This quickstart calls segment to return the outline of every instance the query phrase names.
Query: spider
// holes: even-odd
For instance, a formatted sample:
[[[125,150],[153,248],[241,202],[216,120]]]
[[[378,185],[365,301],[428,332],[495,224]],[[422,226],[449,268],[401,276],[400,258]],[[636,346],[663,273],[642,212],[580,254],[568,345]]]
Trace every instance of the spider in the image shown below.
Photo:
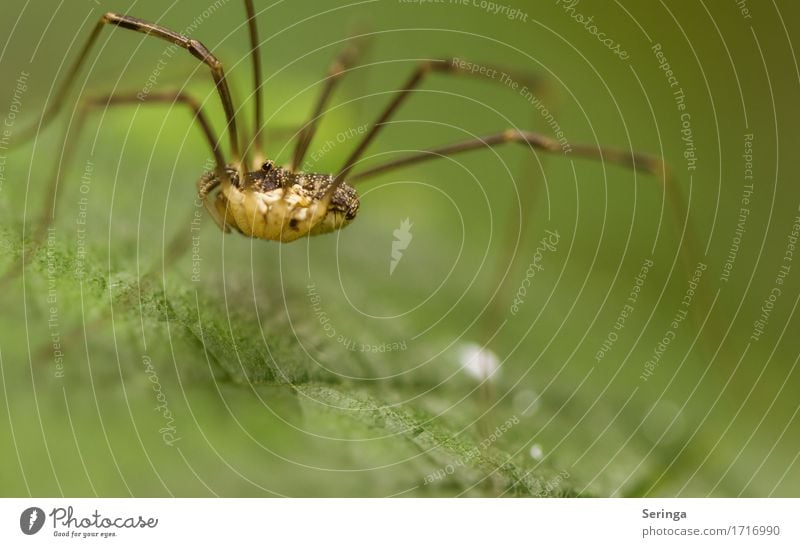
[[[558,142],[544,135],[513,129],[418,152],[351,174],[368,147],[399,108],[429,74],[471,75],[468,64],[454,59],[421,62],[368,129],[337,173],[306,173],[299,170],[333,90],[357,59],[357,48],[351,43],[333,62],[309,120],[298,133],[291,163],[282,167],[264,157],[262,138],[263,118],[262,79],[258,31],[253,0],[243,0],[248,22],[255,102],[252,141],[240,130],[222,62],[200,42],[161,26],[126,15],[109,12],[101,16],[60,87],[56,100],[43,112],[39,125],[32,128],[21,138],[23,142],[48,125],[58,114],[72,85],[104,27],[110,25],[170,42],[184,49],[208,67],[224,111],[230,160],[226,160],[214,130],[199,101],[182,91],[158,91],[147,94],[111,94],[82,100],[78,112],[75,142],[87,114],[94,109],[130,104],[182,104],[190,110],[212,152],[215,164],[214,169],[202,175],[197,183],[198,194],[217,225],[225,232],[236,231],[246,236],[282,242],[290,242],[308,236],[333,232],[350,224],[359,211],[359,196],[353,185],[374,176],[414,164],[505,143],[518,143],[546,153],[562,152]],[[571,154],[580,157],[607,161],[654,174],[660,173],[663,168],[661,160],[647,155],[588,145],[572,145]],[[252,159],[242,143],[253,143]],[[55,210],[55,189],[52,194],[51,210]]]

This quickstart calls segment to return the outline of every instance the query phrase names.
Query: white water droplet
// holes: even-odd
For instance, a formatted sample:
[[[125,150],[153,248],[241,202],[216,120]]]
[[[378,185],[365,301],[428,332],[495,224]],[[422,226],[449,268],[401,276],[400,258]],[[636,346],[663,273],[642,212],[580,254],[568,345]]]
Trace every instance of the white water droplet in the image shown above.
[[[489,379],[497,372],[500,362],[499,357],[489,349],[474,343],[465,343],[460,346],[459,351],[459,358],[463,370],[475,379],[479,381],[483,381]]]

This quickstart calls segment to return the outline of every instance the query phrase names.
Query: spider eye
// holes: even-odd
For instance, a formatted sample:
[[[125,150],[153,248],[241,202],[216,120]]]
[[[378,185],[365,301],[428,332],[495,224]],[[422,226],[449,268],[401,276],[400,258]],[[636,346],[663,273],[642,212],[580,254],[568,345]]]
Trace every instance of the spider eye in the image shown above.
[[[268,172],[272,170],[274,166],[273,162],[269,161],[267,161],[262,165],[262,169],[264,172]]]

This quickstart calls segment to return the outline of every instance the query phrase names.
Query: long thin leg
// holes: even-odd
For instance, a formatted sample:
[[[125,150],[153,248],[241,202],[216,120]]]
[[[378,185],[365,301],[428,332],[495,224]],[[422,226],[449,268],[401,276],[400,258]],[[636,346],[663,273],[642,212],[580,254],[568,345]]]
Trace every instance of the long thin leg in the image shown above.
[[[96,42],[104,26],[109,24],[165,40],[185,49],[209,67],[222,103],[227,120],[231,151],[234,162],[238,163],[241,159],[239,140],[235,117],[235,111],[222,64],[202,43],[179,34],[163,27],[128,16],[109,12],[103,15],[99,20],[55,96],[56,98],[45,111],[38,124],[23,132],[17,144],[27,141],[51,122],[63,106],[66,97],[90,51]],[[148,95],[140,95],[137,100],[145,100]]]
[[[263,106],[262,85],[263,83],[260,50],[260,43],[255,10],[252,0],[245,0],[245,7],[247,12],[249,33],[251,49],[251,56],[253,76],[253,83],[255,96],[254,133],[255,164],[259,165],[264,161],[262,132],[263,124]]]
[[[509,143],[519,143],[549,153],[558,153],[563,151],[559,142],[536,133],[516,130],[509,130],[480,138],[472,139],[415,153],[369,168],[350,177],[348,182],[356,183],[389,171],[411,165],[472,150]],[[664,162],[661,158],[614,148],[598,147],[587,145],[572,145],[569,154],[582,158],[605,161],[657,176],[665,186],[671,212],[677,230],[684,211],[684,206],[680,188]],[[692,230],[688,230],[685,248],[682,252],[682,261],[689,272],[697,262],[698,253]]]
[[[546,136],[530,132],[511,129],[503,132],[490,135],[482,138],[472,139],[411,154],[407,156],[381,164],[351,176],[349,182],[354,183],[393,169],[477,149],[509,143],[519,143],[549,153],[557,153],[562,151],[560,143]],[[661,174],[665,168],[663,161],[652,156],[617,149],[582,145],[572,145],[570,154],[578,157],[605,161],[653,174]]]
[[[328,71],[326,80],[310,119],[304,126],[298,137],[291,166],[292,170],[301,169],[303,160],[317,129],[318,125],[333,91],[344,75],[352,66],[358,58],[361,49],[356,43],[351,43],[341,52]]]
[[[202,109],[200,102],[190,95],[182,91],[174,90],[170,91],[153,92],[141,99],[138,94],[121,94],[109,95],[88,99],[82,102],[78,112],[79,119],[88,115],[91,110],[113,106],[135,105],[140,103],[159,104],[180,104],[188,107],[196,120],[214,157],[217,171],[225,171],[226,163],[219,146],[219,141],[209,119]]]
[[[376,137],[385,124],[408,97],[411,91],[418,87],[426,76],[432,72],[460,75],[477,76],[506,86],[506,80],[501,76],[504,74],[517,83],[524,82],[531,90],[541,85],[541,79],[524,75],[520,75],[515,72],[488,65],[480,65],[455,58],[448,60],[438,60],[422,62],[395,97],[373,124],[370,130],[344,163],[336,178],[336,187],[345,180],[369,145]]]
[[[452,144],[419,152],[375,166],[349,177],[349,183],[361,182],[371,177],[396,169],[423,162],[482,148],[509,143],[519,143],[549,153],[557,153],[562,151],[559,142],[544,136],[526,131],[510,130],[504,132]],[[671,212],[676,229],[680,237],[680,223],[685,208],[679,187],[663,160],[653,156],[617,149],[584,145],[572,145],[570,154],[583,158],[606,161],[658,176],[665,186]],[[699,257],[693,230],[688,225],[685,245],[681,249],[681,260],[688,275],[694,268]],[[699,296],[707,301],[707,297]]]
[[[46,196],[43,214],[34,233],[31,246],[16,266],[9,269],[0,280],[0,288],[4,287],[7,282],[15,277],[27,264],[30,257],[34,255],[44,239],[47,229],[55,217],[58,201],[58,190],[62,173],[68,166],[73,155],[74,148],[79,140],[87,116],[93,110],[110,106],[138,104],[142,102],[146,104],[183,104],[189,108],[197,121],[215,159],[218,177],[225,173],[225,161],[220,150],[217,137],[199,102],[185,93],[178,91],[153,93],[142,99],[135,94],[115,95],[86,99],[80,104],[73,129],[74,136],[70,137],[70,128],[65,131],[64,144],[60,161],[56,164],[50,185],[44,195]],[[207,196],[202,197],[207,200]]]
[[[198,197],[202,200],[205,208],[219,228],[225,233],[229,233],[230,229],[224,220],[220,215],[210,198],[211,193],[221,184],[221,179],[218,174],[215,177],[213,173],[205,173],[197,182]]]

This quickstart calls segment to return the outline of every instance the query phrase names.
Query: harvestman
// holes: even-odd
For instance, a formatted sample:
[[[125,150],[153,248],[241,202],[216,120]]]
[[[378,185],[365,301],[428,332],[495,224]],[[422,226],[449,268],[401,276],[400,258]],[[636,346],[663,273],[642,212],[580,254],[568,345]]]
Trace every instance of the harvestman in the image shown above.
[[[199,196],[218,226],[226,232],[235,230],[247,236],[288,243],[304,236],[327,233],[343,228],[355,218],[359,207],[359,196],[352,185],[395,169],[468,151],[515,142],[548,153],[561,152],[558,142],[539,134],[513,129],[418,152],[351,174],[368,147],[410,94],[431,73],[470,75],[454,60],[422,61],[366,132],[339,171],[334,174],[306,173],[299,170],[333,90],[355,61],[357,48],[350,46],[342,52],[331,67],[310,119],[299,132],[291,164],[281,167],[264,157],[262,140],[263,118],[262,79],[258,32],[252,0],[244,0],[248,21],[255,96],[253,147],[253,161],[249,161],[245,143],[249,142],[237,126],[236,111],[222,64],[202,43],[158,25],[125,15],[107,13],[100,18],[60,87],[55,99],[42,115],[38,125],[31,128],[19,141],[25,142],[50,123],[59,112],[74,81],[105,26],[111,25],[170,42],[185,49],[209,68],[225,114],[230,161],[226,160],[211,124],[198,101],[183,91],[154,92],[142,97],[132,94],[112,94],[82,100],[78,110],[76,137],[67,140],[63,154],[68,157],[88,113],[95,109],[129,104],[181,104],[190,109],[210,148],[215,162],[214,170],[203,175],[197,183]],[[572,151],[576,156],[611,162],[654,174],[662,174],[663,162],[654,157],[621,150],[584,145],[572,145]],[[47,196],[49,205],[35,241],[40,241],[55,212],[58,177],[54,177],[53,186]]]

